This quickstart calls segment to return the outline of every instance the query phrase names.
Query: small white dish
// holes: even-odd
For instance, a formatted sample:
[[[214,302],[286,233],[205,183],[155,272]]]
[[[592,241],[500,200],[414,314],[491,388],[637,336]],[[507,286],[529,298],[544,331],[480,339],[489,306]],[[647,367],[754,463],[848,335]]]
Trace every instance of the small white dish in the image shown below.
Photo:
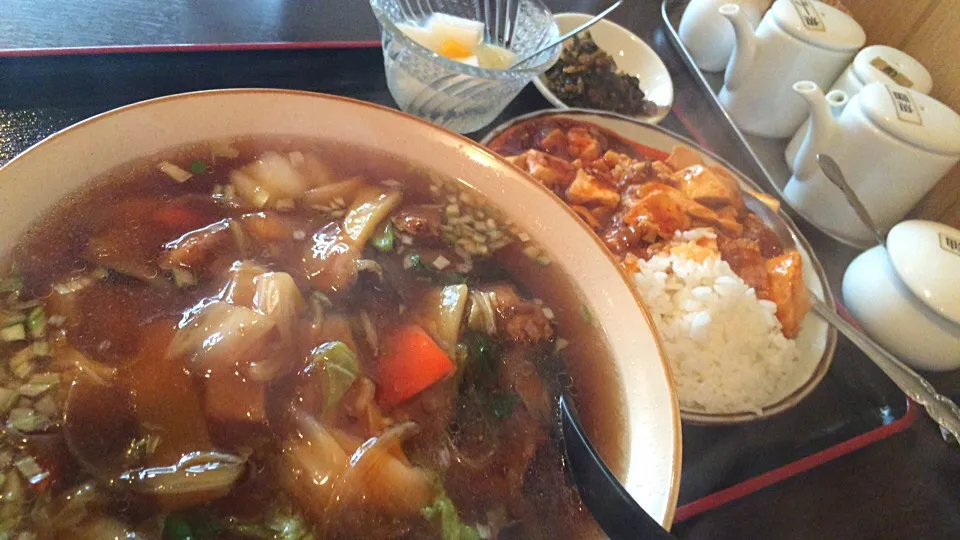
[[[857,321],[872,338],[903,361],[918,369],[934,371],[946,371],[960,368],[960,324],[955,317],[959,312],[960,284],[956,280],[960,266],[960,231],[938,223],[911,219],[896,225],[888,235],[887,251],[878,245],[859,255],[848,267],[844,275],[842,289],[845,305]]]
[[[617,24],[604,19],[597,23],[588,30],[599,47],[615,58],[619,70],[638,78],[640,82],[640,86],[647,98],[657,104],[658,110],[655,116],[636,116],[637,120],[651,124],[658,124],[669,113],[673,103],[674,91],[672,80],[666,67],[655,51],[640,38],[628,30]],[[575,13],[561,13],[554,16],[561,35],[575,28],[590,19],[590,15]],[[554,106],[561,109],[566,109],[570,107],[562,101],[547,87],[545,75],[541,75],[532,81],[541,94]]]

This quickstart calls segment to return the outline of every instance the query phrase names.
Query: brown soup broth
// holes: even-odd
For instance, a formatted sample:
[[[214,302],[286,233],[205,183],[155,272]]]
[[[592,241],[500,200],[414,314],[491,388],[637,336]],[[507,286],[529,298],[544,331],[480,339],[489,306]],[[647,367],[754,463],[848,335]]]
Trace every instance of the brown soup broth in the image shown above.
[[[458,193],[481,200],[462,183],[434,178],[428,168],[389,154],[326,140],[277,137],[251,137],[230,141],[237,157],[213,157],[209,143],[183,147],[125,165],[64,200],[32,226],[8,256],[5,267],[14,269],[24,283],[16,306],[33,315],[37,303],[45,309],[46,330],[36,339],[51,346],[32,360],[32,373],[59,372],[62,383],[36,396],[22,395],[5,411],[43,409],[50,423],[4,434],[0,457],[29,455],[46,477],[33,485],[23,469],[20,506],[0,508],[0,531],[33,531],[41,538],[73,538],[123,527],[137,538],[164,538],[180,523],[222,539],[288,538],[271,529],[282,517],[317,531],[318,537],[442,537],[438,517],[373,510],[355,501],[318,513],[284,486],[281,453],[288,452],[286,415],[294,401],[304,402],[302,370],[292,368],[262,386],[262,422],[210,415],[212,390],[204,390],[211,372],[201,376],[164,356],[173,332],[183,332],[187,319],[222,291],[233,261],[250,260],[264,271],[289,272],[307,303],[318,298],[299,269],[305,248],[329,223],[342,221],[351,201],[319,211],[306,205],[265,211],[282,219],[254,223],[260,234],[276,234],[268,225],[280,223],[294,234],[271,242],[221,239],[208,257],[185,274],[191,281],[185,286],[158,265],[172,244],[195,231],[221,222],[244,223],[258,210],[213,198],[232,182],[229,174],[268,152],[309,154],[328,166],[338,181],[360,176],[369,184],[403,191],[402,211],[411,206],[448,208]],[[398,234],[391,252],[380,253],[367,243],[362,256],[380,264],[385,278],[364,270],[350,289],[325,296],[325,321],[313,331],[326,335],[333,319],[343,319],[362,377],[376,380],[380,372],[377,340],[408,324],[417,302],[452,279],[464,281],[470,291],[507,283],[526,301],[537,297],[552,311],[551,338],[524,346],[493,340],[495,354],[527,358],[549,398],[551,415],[562,385],[570,385],[586,428],[615,473],[625,472],[627,436],[620,379],[603,336],[572,283],[556,264],[536,263],[517,242],[496,251],[492,257],[475,257],[468,273],[441,268],[440,259],[461,264],[448,248]],[[563,472],[556,417],[545,432],[518,433],[536,409],[508,388],[482,389],[474,362],[458,376],[468,383],[446,378],[400,404],[382,408],[395,425],[412,420],[418,427],[400,438],[406,465],[427,473],[455,505],[459,520],[498,532],[500,538],[587,537],[598,532]],[[66,440],[64,415],[71,377],[92,376],[120,388],[118,403],[97,408],[99,416],[134,414],[141,436],[155,427],[144,419],[159,418],[169,432],[136,440],[149,446],[145,463],[175,463],[185,440],[197,435],[196,450],[243,456],[244,474],[223,493],[213,497],[174,497],[110,488],[76,457],[78,441]],[[363,402],[361,385],[353,381],[335,410],[317,421],[344,431],[340,438],[360,437],[360,414],[344,403]],[[163,160],[195,172],[189,180],[178,184],[156,167]],[[82,513],[64,502],[83,485],[96,495]],[[458,356],[483,340],[476,331],[461,329]],[[9,359],[22,352],[25,340],[0,342],[0,358]],[[446,415],[431,408],[443,385],[451,386]],[[59,356],[68,349],[91,362],[76,371]],[[3,364],[2,387],[18,384],[14,368]],[[510,481],[514,457],[526,453],[521,477]],[[125,423],[117,419],[104,433],[122,440]],[[58,528],[42,524],[69,516],[77,525]],[[63,283],[83,283],[77,291],[63,294]],[[429,260],[407,267],[414,252]],[[306,326],[309,310],[303,307],[298,324]],[[507,486],[519,487],[519,493],[499,493]],[[208,411],[195,420],[189,411]]]

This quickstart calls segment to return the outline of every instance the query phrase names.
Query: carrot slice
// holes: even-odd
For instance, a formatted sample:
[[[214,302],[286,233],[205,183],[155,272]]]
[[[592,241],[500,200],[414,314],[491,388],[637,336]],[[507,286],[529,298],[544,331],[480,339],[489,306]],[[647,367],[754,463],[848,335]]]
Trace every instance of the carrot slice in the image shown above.
[[[414,396],[455,371],[454,363],[421,327],[413,325],[400,328],[383,340],[383,354],[377,359],[376,378],[378,385],[378,401],[383,408],[391,408]]]
[[[177,204],[167,204],[156,211],[153,216],[154,221],[158,224],[166,228],[176,230],[188,230],[201,227],[207,223],[203,216],[184,206]]]

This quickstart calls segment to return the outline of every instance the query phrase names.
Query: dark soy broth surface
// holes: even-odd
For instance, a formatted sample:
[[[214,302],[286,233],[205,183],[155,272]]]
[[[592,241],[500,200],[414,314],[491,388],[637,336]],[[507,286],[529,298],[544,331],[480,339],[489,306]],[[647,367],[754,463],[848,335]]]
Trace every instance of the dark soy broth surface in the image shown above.
[[[620,381],[603,336],[572,283],[542,249],[473,191],[395,156],[325,140],[255,137],[193,145],[129,163],[65,200],[33,226],[7,257],[1,278],[0,409],[6,427],[0,446],[0,534],[33,533],[36,538],[238,539],[403,538],[583,538],[599,533],[564,473],[555,401],[565,384],[576,397],[583,422],[614,471],[624,472],[627,440]]]

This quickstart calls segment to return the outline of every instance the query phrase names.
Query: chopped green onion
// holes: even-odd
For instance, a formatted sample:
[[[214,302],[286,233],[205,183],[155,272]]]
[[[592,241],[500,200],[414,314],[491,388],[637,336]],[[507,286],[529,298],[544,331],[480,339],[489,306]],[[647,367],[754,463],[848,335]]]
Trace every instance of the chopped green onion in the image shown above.
[[[190,171],[194,174],[202,174],[207,171],[207,167],[206,163],[200,160],[196,160],[191,163],[190,167]]]
[[[38,484],[48,477],[50,473],[41,469],[33,457],[27,456],[15,462],[14,465],[27,481],[32,485]]]
[[[29,346],[22,349],[16,353],[10,358],[9,363],[11,369],[16,376],[21,379],[25,379],[30,376],[33,370],[32,360],[36,357],[32,346]]]
[[[395,239],[394,228],[391,219],[386,219],[381,227],[380,226],[371,240],[371,242],[374,248],[381,252],[391,252],[394,248]]]
[[[192,174],[177,166],[167,161],[161,161],[158,165],[159,170],[174,180],[179,183],[183,183],[192,178]]]
[[[519,397],[510,391],[509,393],[498,393],[491,396],[490,401],[490,409],[496,418],[503,419],[512,415],[515,408],[519,401]]]
[[[34,339],[40,339],[44,337],[46,328],[46,318],[44,309],[42,306],[38,306],[31,311],[26,321],[26,325],[30,332],[31,337]]]
[[[171,271],[176,286],[182,289],[194,286],[198,281],[192,272],[184,268],[174,267]]]
[[[18,311],[16,312],[4,312],[0,318],[0,327],[6,327],[20,323],[24,322],[26,319],[26,315]]]
[[[420,272],[427,272],[428,270],[422,261],[421,256],[417,253],[411,253],[404,257],[403,263],[403,267],[405,270],[410,269]]]
[[[10,326],[0,329],[0,340],[7,342],[12,342],[24,340],[26,339],[26,331],[23,324],[15,324]]]
[[[44,357],[50,355],[50,346],[48,342],[44,341],[36,341],[32,344],[33,354],[38,357]]]
[[[34,409],[40,413],[48,417],[54,417],[58,416],[58,406],[49,393],[37,401],[33,406]]]
[[[10,411],[7,421],[10,426],[22,432],[29,433],[44,430],[50,425],[50,420],[33,409],[25,408],[15,408]]]
[[[3,387],[0,387],[0,415],[5,415],[13,408],[19,398],[19,394],[16,390]]]
[[[219,157],[234,158],[238,157],[240,152],[227,141],[215,141],[210,144],[211,149],[211,153],[214,158]]]
[[[30,397],[37,397],[60,383],[60,378],[58,374],[54,373],[46,373],[44,374],[38,374],[33,376],[28,383],[23,384],[19,389],[19,394]]]
[[[20,275],[14,273],[0,280],[0,293],[17,293],[21,291],[23,287],[23,281]]]

